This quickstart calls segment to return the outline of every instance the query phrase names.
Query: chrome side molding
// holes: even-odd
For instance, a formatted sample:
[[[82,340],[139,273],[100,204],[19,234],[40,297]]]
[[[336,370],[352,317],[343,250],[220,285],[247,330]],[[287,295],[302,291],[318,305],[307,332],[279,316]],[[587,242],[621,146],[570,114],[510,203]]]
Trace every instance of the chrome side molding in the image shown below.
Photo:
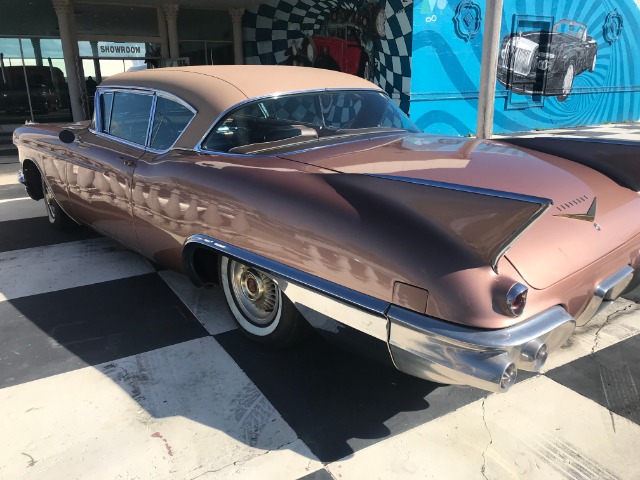
[[[387,320],[385,313],[389,306],[389,303],[312,275],[224,242],[201,235],[193,235],[186,240],[183,250],[183,262],[189,271],[193,254],[197,248],[204,247],[259,269],[272,278],[299,310],[311,314],[320,314],[386,342],[387,338]]]

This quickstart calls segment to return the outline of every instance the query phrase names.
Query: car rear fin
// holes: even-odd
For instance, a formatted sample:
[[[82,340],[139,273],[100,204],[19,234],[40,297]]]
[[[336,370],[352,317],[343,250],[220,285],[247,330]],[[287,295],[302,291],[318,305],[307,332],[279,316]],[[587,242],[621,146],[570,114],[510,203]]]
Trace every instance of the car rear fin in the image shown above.
[[[639,192],[640,188],[640,142],[627,141],[611,139],[569,138],[553,137],[533,137],[529,138],[503,138],[498,141],[564,158],[591,168],[608,177],[623,187]]]
[[[422,200],[419,206],[410,200],[409,206],[420,211],[419,213],[452,237],[456,237],[473,251],[483,264],[488,264],[497,274],[497,266],[500,259],[517,240],[553,203],[550,199],[508,192],[412,178],[386,175],[366,175],[371,177],[421,186],[419,194]],[[381,185],[381,189],[388,189]],[[432,192],[428,194],[426,188]]]

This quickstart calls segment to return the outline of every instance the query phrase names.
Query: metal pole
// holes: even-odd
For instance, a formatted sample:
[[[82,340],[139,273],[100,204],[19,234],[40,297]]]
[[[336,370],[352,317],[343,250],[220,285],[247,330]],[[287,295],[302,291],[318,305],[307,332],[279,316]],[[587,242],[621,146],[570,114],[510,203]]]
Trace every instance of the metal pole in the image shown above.
[[[23,70],[25,81],[28,100],[30,112],[31,122],[35,122],[34,117],[30,91],[28,77],[25,63],[22,43],[22,39],[19,37],[19,44],[22,62]]]
[[[491,138],[493,127],[497,67],[503,0],[487,0],[486,4],[482,53],[480,79],[480,85],[476,134],[477,138],[486,139]]]

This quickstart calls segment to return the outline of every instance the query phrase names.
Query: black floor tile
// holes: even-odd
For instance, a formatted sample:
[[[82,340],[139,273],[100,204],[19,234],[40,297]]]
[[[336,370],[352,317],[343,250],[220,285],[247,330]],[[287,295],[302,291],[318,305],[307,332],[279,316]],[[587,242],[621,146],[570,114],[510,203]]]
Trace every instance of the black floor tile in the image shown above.
[[[592,400],[614,412],[640,425],[640,334],[596,352],[550,371],[546,375],[550,378]]]
[[[386,438],[396,435],[448,413],[485,396],[487,392],[468,387],[443,386],[412,377],[336,348],[315,337],[293,349],[276,351],[264,348],[246,339],[238,330],[214,336],[219,342],[258,387],[321,462],[335,461]]]
[[[18,198],[27,197],[28,195],[26,191],[24,186],[18,183],[19,184],[4,185],[0,185],[0,200],[14,199]]]
[[[299,478],[298,480],[334,480],[330,473],[326,470],[325,469],[321,469],[304,476]]]
[[[99,237],[100,235],[89,229],[84,227],[78,227],[68,231],[59,231],[55,229],[50,225],[47,216],[0,222],[0,252],[44,246]]]
[[[148,351],[208,335],[206,331],[172,291],[155,273],[118,280],[0,302],[0,324],[2,328],[0,339],[0,388],[18,384]]]

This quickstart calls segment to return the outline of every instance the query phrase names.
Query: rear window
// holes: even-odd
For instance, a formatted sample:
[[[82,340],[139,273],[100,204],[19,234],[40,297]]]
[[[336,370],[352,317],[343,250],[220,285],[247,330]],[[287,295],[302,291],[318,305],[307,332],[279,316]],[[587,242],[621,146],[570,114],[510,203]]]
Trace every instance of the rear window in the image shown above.
[[[165,150],[171,147],[176,141],[190,122],[194,115],[190,109],[178,102],[159,96],[157,98],[154,117],[149,145],[152,148],[158,150]]]
[[[327,138],[344,138],[362,134],[383,133],[393,131],[419,131],[400,109],[384,93],[372,91],[324,91],[320,92],[295,94],[258,100],[241,105],[221,119],[202,143],[202,148],[210,151],[247,154],[265,153],[274,149],[281,151],[309,148]]]

